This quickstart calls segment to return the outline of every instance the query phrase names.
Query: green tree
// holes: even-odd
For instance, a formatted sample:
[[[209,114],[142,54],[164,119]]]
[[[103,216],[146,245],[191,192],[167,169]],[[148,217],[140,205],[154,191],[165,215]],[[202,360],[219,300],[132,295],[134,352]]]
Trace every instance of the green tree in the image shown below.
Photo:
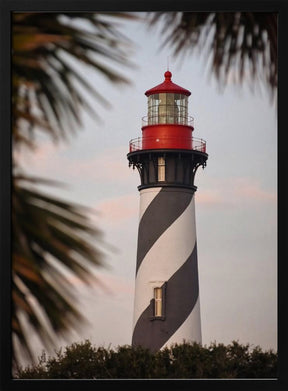
[[[278,77],[277,44],[277,14],[268,12],[158,12],[150,14],[150,25],[161,25],[162,47],[172,47],[173,55],[177,57],[197,52],[198,57],[205,56],[206,63],[210,62],[211,66],[209,73],[214,74],[222,87],[226,85],[231,70],[235,71],[235,81],[241,84],[246,76],[250,76],[249,82],[252,87],[251,80],[258,84],[261,80],[273,96],[277,87]]]
[[[12,91],[13,193],[12,203],[13,243],[13,289],[12,294],[13,302],[12,329],[14,340],[20,342],[23,352],[33,359],[32,349],[23,329],[23,315],[31,328],[38,334],[47,348],[53,343],[53,335],[49,334],[48,321],[56,335],[62,334],[79,324],[83,317],[77,309],[72,287],[64,272],[65,268],[87,283],[91,282],[91,265],[103,265],[103,255],[101,249],[102,233],[91,225],[87,216],[87,208],[51,197],[46,195],[37,188],[39,184],[56,184],[52,181],[30,177],[21,167],[18,158],[25,149],[33,150],[37,145],[38,134],[43,131],[52,142],[66,141],[81,126],[81,110],[87,110],[95,116],[95,112],[80,91],[84,89],[101,103],[107,104],[103,96],[83,78],[75,63],[90,67],[115,84],[127,84],[128,80],[108,65],[107,60],[112,64],[129,66],[128,56],[131,43],[120,31],[115,22],[123,18],[133,18],[132,14],[118,13],[108,15],[103,13],[14,12],[12,22],[13,41],[12,54]],[[43,321],[43,314],[47,321]]]
[[[154,353],[141,347],[121,346],[115,349],[106,349],[94,346],[87,340],[81,343],[75,343],[57,352],[55,357],[47,357],[44,352],[37,365],[19,369],[14,377],[22,379],[122,379],[175,379],[248,378],[277,378],[277,354],[271,351],[265,352],[259,347],[251,349],[249,345],[242,345],[234,341],[229,345],[212,343],[209,347],[189,343],[177,344]]]

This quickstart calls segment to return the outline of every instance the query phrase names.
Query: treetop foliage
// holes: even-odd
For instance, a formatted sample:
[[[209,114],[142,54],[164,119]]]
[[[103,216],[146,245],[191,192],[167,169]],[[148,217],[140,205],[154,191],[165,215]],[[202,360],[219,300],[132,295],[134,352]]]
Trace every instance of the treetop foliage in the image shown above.
[[[93,346],[90,340],[79,343],[74,343],[63,350],[56,351],[56,357],[47,357],[44,351],[37,365],[24,368],[18,368],[15,378],[20,379],[131,379],[136,378],[141,379],[164,378],[168,379],[211,378],[277,378],[277,354],[271,350],[263,351],[259,346],[252,348],[249,344],[242,345],[235,341],[228,345],[212,343],[208,347],[195,343],[189,343],[177,344],[154,353],[145,348],[126,345],[113,349]]]

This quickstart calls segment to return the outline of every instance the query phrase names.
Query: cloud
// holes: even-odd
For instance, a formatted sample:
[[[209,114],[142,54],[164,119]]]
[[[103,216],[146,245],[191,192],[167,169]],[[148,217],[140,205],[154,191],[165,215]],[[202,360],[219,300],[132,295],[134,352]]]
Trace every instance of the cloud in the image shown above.
[[[246,200],[252,201],[271,202],[277,202],[277,196],[276,192],[264,190],[258,180],[255,180],[251,178],[236,178],[233,184],[232,191],[236,197],[240,197]]]
[[[129,279],[125,277],[113,274],[105,273],[103,272],[99,273],[98,271],[97,275],[104,288],[104,293],[106,293],[115,296],[113,295],[122,296],[129,296],[133,295],[134,289],[134,279]],[[100,289],[103,291],[102,287],[100,285]]]
[[[127,150],[126,146],[119,146],[106,149],[92,157],[80,156],[75,153],[68,155],[67,152],[70,147],[62,144],[58,146],[45,142],[32,153],[20,155],[22,162],[29,170],[32,174],[56,179],[65,183],[76,182],[87,182],[87,187],[92,182],[103,184],[121,184],[128,186],[127,182],[131,183],[131,189],[138,180],[137,172],[133,172],[129,169],[126,157]],[[239,201],[251,203],[260,202],[277,202],[277,195],[275,191],[264,189],[259,179],[255,179],[247,176],[248,177],[209,178],[209,183],[205,183],[205,188],[201,187],[196,194],[197,203],[209,207],[220,207],[231,204],[239,203]],[[136,205],[138,209],[138,200],[134,193],[132,194],[106,200],[97,205],[97,210],[102,210],[103,214],[107,216],[110,221],[122,220],[130,216],[134,213],[137,214]]]
[[[107,272],[101,271],[98,269],[93,270],[93,274],[96,278],[92,285],[87,285],[87,283],[83,281],[75,275],[71,273],[66,276],[69,282],[75,288],[85,296],[92,294],[91,299],[93,301],[93,292],[98,294],[112,296],[110,295],[119,297],[122,296],[132,295],[134,290],[134,279],[131,279],[121,276]]]
[[[107,149],[93,158],[91,159],[85,159],[77,160],[77,162],[72,162],[72,166],[71,169],[74,177],[78,177],[80,178],[84,176],[88,177],[91,179],[105,181],[121,181],[126,180],[131,178],[131,173],[128,166],[128,161],[126,157],[127,152],[127,148],[121,146],[116,148]]]
[[[50,143],[44,143],[31,154],[19,154],[22,165],[35,175],[39,175],[47,177],[56,177],[64,182],[68,182],[77,180],[82,181],[88,180],[106,182],[123,182],[133,180],[133,173],[129,170],[128,163],[126,156],[127,152],[127,148],[123,146],[106,149],[91,158],[85,156],[85,151],[80,155],[73,151],[73,149],[66,145],[55,146]],[[68,150],[70,154],[67,154]]]
[[[139,199],[136,193],[128,194],[117,197],[112,198],[101,201],[94,206],[95,210],[100,214],[101,218],[105,220],[109,223],[115,224],[121,223],[133,217],[138,217],[139,211]]]
[[[196,203],[201,205],[202,204],[208,206],[210,206],[221,205],[225,203],[225,199],[221,196],[220,191],[216,189],[217,190],[200,190],[200,191],[196,193]]]
[[[62,165],[59,166],[60,160],[63,164],[63,158],[60,156],[68,149],[67,145],[61,144],[56,146],[50,142],[43,143],[38,145],[35,149],[31,151],[25,150],[16,152],[16,157],[20,162],[22,164],[31,170],[40,171],[48,172],[54,171],[56,167],[61,168]]]
[[[209,183],[205,185],[205,189],[200,189],[196,194],[196,204],[203,205],[206,207],[217,207],[233,205],[245,202],[247,204],[253,204],[257,203],[261,205],[264,203],[275,203],[277,200],[277,195],[276,191],[268,190],[264,189],[261,184],[260,181],[251,177],[242,177],[238,178],[228,178],[210,179]]]

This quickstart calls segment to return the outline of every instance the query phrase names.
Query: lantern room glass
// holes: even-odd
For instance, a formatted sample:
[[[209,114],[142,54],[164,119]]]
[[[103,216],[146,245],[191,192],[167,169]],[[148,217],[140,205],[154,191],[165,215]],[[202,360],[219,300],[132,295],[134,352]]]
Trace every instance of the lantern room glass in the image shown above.
[[[160,93],[148,96],[148,125],[161,124],[177,124],[188,125],[188,96],[176,93]]]

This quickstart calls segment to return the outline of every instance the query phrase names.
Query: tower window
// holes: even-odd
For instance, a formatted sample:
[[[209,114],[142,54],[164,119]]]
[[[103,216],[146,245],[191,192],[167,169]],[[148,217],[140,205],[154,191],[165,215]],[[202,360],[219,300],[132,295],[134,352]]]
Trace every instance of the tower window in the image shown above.
[[[165,282],[159,282],[161,281],[157,282],[159,283],[153,282],[153,292],[152,290],[153,297],[150,303],[150,320],[152,321],[157,319],[158,320],[165,320],[165,313],[166,291],[166,287],[167,283]]]
[[[165,161],[164,157],[158,157],[158,181],[161,182],[165,181]]]
[[[159,317],[163,316],[163,291],[161,287],[158,287],[154,288],[154,315],[155,317]]]

